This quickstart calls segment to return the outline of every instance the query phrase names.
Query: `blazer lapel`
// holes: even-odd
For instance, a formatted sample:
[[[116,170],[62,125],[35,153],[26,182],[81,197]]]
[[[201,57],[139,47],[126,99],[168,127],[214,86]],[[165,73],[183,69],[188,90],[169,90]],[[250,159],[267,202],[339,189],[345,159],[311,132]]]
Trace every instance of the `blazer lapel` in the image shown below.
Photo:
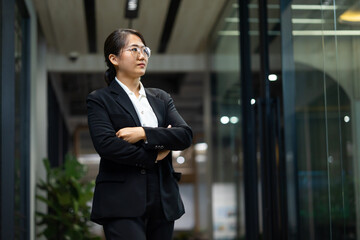
[[[117,80],[113,80],[110,84],[109,86],[110,90],[115,96],[114,96],[117,103],[118,103],[131,115],[136,125],[137,126],[141,126],[141,124],[136,111],[128,95],[116,81]]]
[[[157,96],[147,89],[145,88],[146,95],[149,102],[157,118],[159,127],[164,127],[165,116],[165,108],[163,100],[159,99]],[[167,127],[166,125],[165,127]]]

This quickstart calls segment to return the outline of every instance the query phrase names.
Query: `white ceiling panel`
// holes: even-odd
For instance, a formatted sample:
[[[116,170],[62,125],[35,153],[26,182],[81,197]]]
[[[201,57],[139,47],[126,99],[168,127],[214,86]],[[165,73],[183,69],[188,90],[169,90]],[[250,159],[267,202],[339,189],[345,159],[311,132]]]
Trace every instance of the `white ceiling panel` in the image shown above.
[[[95,0],[96,17],[97,45],[97,51],[99,54],[103,54],[103,50],[104,42],[108,35],[115,30],[119,28],[128,28],[128,22],[125,18],[125,0]]]
[[[81,54],[88,53],[88,47],[87,30],[84,6],[84,2],[80,0],[34,0],[42,28],[49,47],[54,48],[56,52],[67,55],[71,52],[75,51]],[[207,0],[182,0],[168,45],[166,53],[187,54],[199,53],[207,39],[212,28],[216,22],[226,0],[209,1]],[[167,15],[170,1],[158,0],[148,0],[140,2],[139,17],[132,22],[132,27],[140,31],[144,36],[148,45],[155,53],[158,49]],[[128,28],[130,25],[130,21],[124,17],[125,13],[125,0],[95,0],[96,41],[97,53],[102,55],[103,51],[103,44],[107,36],[116,29],[121,28]]]
[[[208,0],[181,0],[180,8],[175,21],[175,25],[167,49],[167,53],[185,54],[188,53],[196,53],[203,49],[204,45],[207,41],[208,36],[224,6],[227,1],[223,0],[210,1]]]
[[[56,49],[57,47],[53,29],[53,26],[51,22],[51,19],[47,0],[34,0],[34,5],[36,9],[40,24],[41,27],[47,43],[48,47]]]
[[[142,33],[145,39],[147,44],[154,52],[157,50],[161,37],[164,24],[166,20],[167,13],[170,1],[158,0],[146,0],[144,1],[140,1],[139,18],[133,21],[133,28],[137,30]]]
[[[52,25],[50,29],[52,31],[55,38],[55,45],[60,53],[67,54],[70,52],[75,51],[81,53],[87,53],[88,49],[85,16],[83,1],[77,0],[49,0],[44,4],[48,4],[48,9],[50,17],[50,24]]]

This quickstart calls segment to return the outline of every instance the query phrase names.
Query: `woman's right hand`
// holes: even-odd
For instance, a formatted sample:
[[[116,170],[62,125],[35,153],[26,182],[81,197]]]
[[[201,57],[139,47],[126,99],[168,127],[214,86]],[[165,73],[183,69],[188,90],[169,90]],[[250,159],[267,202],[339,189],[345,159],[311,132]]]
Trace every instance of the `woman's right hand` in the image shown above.
[[[156,162],[164,159],[170,152],[170,150],[160,150],[158,153],[156,160]]]

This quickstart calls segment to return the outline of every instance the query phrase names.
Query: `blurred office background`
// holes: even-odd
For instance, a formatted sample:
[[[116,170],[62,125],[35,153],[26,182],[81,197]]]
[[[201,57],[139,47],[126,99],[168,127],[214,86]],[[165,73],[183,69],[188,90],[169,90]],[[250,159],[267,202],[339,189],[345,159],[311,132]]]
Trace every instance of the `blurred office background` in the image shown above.
[[[80,162],[89,168],[84,181],[95,180],[99,159],[93,148],[87,127],[85,99],[89,91],[106,86],[102,76],[106,68],[102,50],[105,37],[116,28],[134,28],[142,32],[152,53],[147,73],[141,80],[146,87],[160,87],[171,94],[180,113],[195,132],[193,145],[185,151],[173,153],[174,167],[184,174],[179,184],[187,212],[177,223],[175,235],[184,239],[295,239],[360,239],[360,7],[360,0],[141,0],[0,0],[1,121],[0,198],[0,225],[1,239],[43,239],[36,236],[41,229],[36,223],[35,211],[47,211],[46,206],[36,201],[37,183],[47,176],[41,159],[49,158],[52,167],[62,166],[67,153],[73,153]],[[126,17],[126,7],[138,12],[133,20]],[[94,225],[92,230],[101,236],[101,227]]]

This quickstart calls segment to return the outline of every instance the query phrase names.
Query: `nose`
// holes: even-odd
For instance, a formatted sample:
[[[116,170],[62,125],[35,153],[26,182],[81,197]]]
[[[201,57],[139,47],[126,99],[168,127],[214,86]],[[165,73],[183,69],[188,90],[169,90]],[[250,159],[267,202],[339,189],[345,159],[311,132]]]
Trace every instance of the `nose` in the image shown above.
[[[138,58],[141,59],[146,59],[146,56],[144,52],[143,51],[139,51],[138,54]]]

